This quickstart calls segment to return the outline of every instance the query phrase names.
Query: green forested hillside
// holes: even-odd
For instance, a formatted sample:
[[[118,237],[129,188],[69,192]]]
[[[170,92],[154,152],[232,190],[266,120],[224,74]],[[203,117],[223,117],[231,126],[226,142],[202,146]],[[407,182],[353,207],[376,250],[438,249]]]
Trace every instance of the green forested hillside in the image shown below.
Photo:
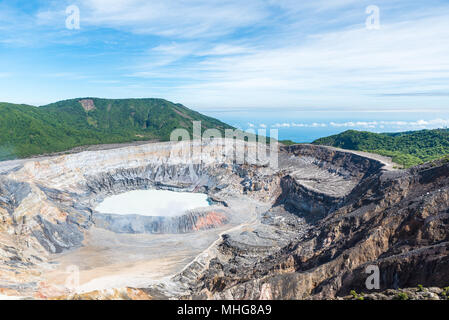
[[[180,104],[176,104],[160,99],[109,99],[86,98],[62,101],[49,105],[38,107],[5,103],[0,103],[0,160],[20,158],[39,154],[63,151],[79,146],[96,144],[117,143],[144,140],[168,140],[172,131],[177,128],[192,130],[192,121],[202,121],[202,129],[214,128],[222,130],[232,127],[216,119],[208,117],[187,108]]]
[[[351,130],[332,136],[319,139],[313,142],[315,144],[326,145],[346,149],[364,151],[370,152],[392,157],[393,161],[406,167],[417,165],[426,162],[441,158],[449,154],[449,129],[436,129],[434,130],[426,130],[397,133],[385,133],[379,134],[375,133]]]

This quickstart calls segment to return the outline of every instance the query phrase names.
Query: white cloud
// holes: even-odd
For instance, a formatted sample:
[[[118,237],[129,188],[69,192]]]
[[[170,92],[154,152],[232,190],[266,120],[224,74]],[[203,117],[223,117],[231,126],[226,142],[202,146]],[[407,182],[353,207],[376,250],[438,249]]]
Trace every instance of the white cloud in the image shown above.
[[[189,79],[193,81],[179,83],[172,91],[175,97],[188,97],[188,93],[195,92],[195,104],[206,107],[213,101],[219,101],[224,106],[238,106],[241,101],[247,101],[248,107],[271,107],[278,105],[293,107],[308,105],[325,106],[330,105],[359,106],[363,104],[365,108],[391,108],[391,102],[402,101],[402,106],[408,106],[410,101],[417,102],[432,101],[432,92],[449,92],[449,21],[445,10],[422,18],[391,23],[384,23],[380,31],[372,31],[356,26],[340,31],[316,34],[300,41],[293,38],[277,39],[276,47],[258,46],[252,42],[241,45],[252,49],[247,51],[235,49],[222,52],[230,55],[210,55],[201,60],[173,66],[177,71],[169,74],[175,79]],[[409,98],[400,98],[385,95],[396,92],[405,92],[411,94]],[[152,77],[165,76],[168,70],[156,70],[152,67],[151,72]],[[200,55],[207,51],[201,48],[193,50],[192,55]],[[428,92],[427,96],[413,96],[413,92]],[[438,102],[448,98],[440,95]],[[210,52],[220,52],[213,46]],[[379,105],[389,101],[390,105]]]
[[[272,126],[272,127],[279,128],[302,127],[307,128],[312,128],[325,127],[329,126],[325,123],[313,123],[309,124],[305,123],[297,123],[294,122],[290,123],[277,123],[273,125]]]
[[[291,124],[289,123],[277,123],[275,124],[271,127],[280,128],[290,128],[291,126]]]
[[[348,122],[340,123],[330,122],[330,126],[335,127],[358,127],[375,128],[379,123],[376,121],[366,122],[368,121],[359,121],[355,122]]]
[[[440,93],[449,92],[449,5],[408,5],[406,0],[378,1],[381,11],[381,30],[365,30],[365,5],[370,1],[350,0],[324,0],[308,1],[286,0],[228,0],[190,1],[172,0],[160,1],[150,0],[66,0],[52,2],[38,11],[34,16],[0,9],[0,44],[26,45],[28,41],[41,42],[75,43],[89,38],[89,31],[106,28],[119,31],[117,41],[133,41],[132,36],[121,40],[120,36],[138,34],[137,39],[145,44],[144,52],[131,52],[120,66],[114,64],[113,68],[123,70],[124,84],[116,88],[118,94],[141,96],[151,94],[182,102],[197,108],[220,107],[241,107],[242,100],[248,108],[261,107],[348,107],[361,112],[374,110],[386,112],[403,108],[446,106],[449,98]],[[71,33],[64,33],[65,7],[69,4],[79,5],[81,12],[81,40]],[[54,32],[50,37],[37,26]],[[405,8],[398,13],[397,7]],[[8,32],[15,27],[17,32]]]
[[[359,121],[337,122],[332,121],[328,123],[297,123],[293,122],[287,123],[277,123],[272,125],[272,127],[277,128],[322,128],[329,127],[338,128],[371,129],[398,128],[402,128],[404,130],[411,129],[427,129],[442,128],[449,127],[449,119],[434,119],[432,120],[402,121]]]
[[[338,123],[334,122],[330,122],[329,125],[333,127],[337,127],[354,128],[378,128],[383,129],[386,127],[397,127],[420,128],[441,128],[449,126],[449,119],[435,119],[431,120],[427,120],[407,121],[367,121],[345,122]]]
[[[213,0],[203,1],[190,1],[168,0],[163,1],[133,0],[81,0],[81,5],[86,15],[84,19],[88,25],[103,26],[128,30],[136,33],[153,34],[169,37],[184,38],[212,37],[228,33],[240,27],[249,26],[266,17],[269,13],[268,8],[261,1],[240,1],[236,0],[224,1]]]
[[[254,51],[255,50],[247,47],[228,44],[220,44],[211,48],[211,49],[196,53],[196,55],[201,56],[222,56],[231,55],[242,54],[246,54],[250,53]]]

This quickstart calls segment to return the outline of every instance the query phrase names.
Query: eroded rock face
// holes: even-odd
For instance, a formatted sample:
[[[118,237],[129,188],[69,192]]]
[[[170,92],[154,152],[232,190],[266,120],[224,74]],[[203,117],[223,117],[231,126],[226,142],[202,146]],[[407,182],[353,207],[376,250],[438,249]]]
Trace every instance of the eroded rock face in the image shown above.
[[[378,266],[380,273],[380,290],[422,285],[427,286],[446,286],[449,282],[449,210],[449,164],[442,162],[436,162],[405,171],[385,172],[378,172],[360,181],[353,191],[343,198],[337,208],[324,218],[313,222],[306,235],[291,241],[276,254],[267,255],[247,268],[247,273],[237,275],[226,268],[230,262],[241,254],[238,250],[222,247],[221,250],[231,256],[231,259],[216,261],[203,272],[204,286],[198,287],[196,295],[215,298],[250,299],[259,299],[262,291],[275,299],[332,298],[349,294],[352,289],[358,292],[368,292],[365,283],[367,278],[366,267],[371,265]]]
[[[118,233],[128,233],[135,234],[139,233],[160,234],[173,234],[184,233],[214,228],[218,227],[227,223],[228,219],[225,212],[207,211],[198,211],[190,212],[180,216],[174,217],[160,217],[133,215],[96,214],[93,218],[93,222],[97,227],[106,229]]]
[[[84,100],[80,100],[79,102],[83,108],[86,112],[91,111],[95,109],[94,101],[91,99],[82,99]]]
[[[448,163],[437,163],[404,171],[386,171],[382,162],[367,157],[320,146],[301,145],[280,148],[278,167],[271,167],[267,164],[238,164],[214,142],[193,142],[193,149],[202,149],[192,157],[185,157],[183,144],[161,143],[4,163],[0,165],[0,279],[0,287],[18,292],[33,291],[43,271],[36,266],[43,266],[50,257],[82,247],[87,233],[94,227],[118,234],[185,234],[224,228],[215,242],[171,278],[170,284],[144,287],[157,297],[274,299],[331,298],[362,287],[366,278],[364,272],[366,265],[377,264],[381,271],[383,288],[420,284],[441,286],[447,277],[448,237]],[[97,213],[93,208],[106,197],[128,191],[152,188],[206,193],[216,203],[207,209],[195,210],[178,217],[117,216]],[[247,143],[246,148],[257,148]]]

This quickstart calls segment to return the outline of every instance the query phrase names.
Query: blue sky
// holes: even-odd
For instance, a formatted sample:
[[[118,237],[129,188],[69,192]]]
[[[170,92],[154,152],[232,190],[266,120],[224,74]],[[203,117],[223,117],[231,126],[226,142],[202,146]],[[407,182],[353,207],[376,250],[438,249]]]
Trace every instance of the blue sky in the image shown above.
[[[343,129],[348,124],[366,121],[407,121],[398,129],[445,126],[449,116],[449,2],[445,0],[412,1],[396,0],[373,1],[355,0],[253,0],[209,1],[87,0],[72,1],[9,0],[0,2],[0,101],[40,105],[63,99],[89,96],[115,98],[140,97],[161,97],[213,115],[220,115],[243,126],[247,123],[257,126],[310,125],[317,122]],[[80,11],[80,29],[66,29],[66,7],[76,5]],[[380,29],[371,30],[366,27],[366,8],[373,5],[379,7]],[[377,129],[385,129],[385,124],[376,124]]]

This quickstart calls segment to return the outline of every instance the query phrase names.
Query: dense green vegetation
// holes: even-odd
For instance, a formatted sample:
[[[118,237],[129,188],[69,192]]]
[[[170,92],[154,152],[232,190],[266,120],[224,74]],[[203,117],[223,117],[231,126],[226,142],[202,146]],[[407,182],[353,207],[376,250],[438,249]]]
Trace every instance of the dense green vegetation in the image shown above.
[[[203,130],[211,128],[215,128],[221,131],[232,127],[216,119],[208,117],[187,108],[180,104],[176,104],[160,99],[108,99],[86,98],[62,101],[49,105],[38,107],[5,103],[0,103],[0,160],[20,158],[40,154],[65,151],[78,146],[112,143],[118,143],[143,140],[168,140],[172,131],[178,128],[184,128],[192,133],[193,121],[201,121]],[[83,108],[80,100],[92,100],[94,108]]]
[[[289,146],[297,144],[297,143],[291,140],[280,140],[279,142],[286,146]]]
[[[193,121],[201,121],[203,130],[214,128],[222,131],[233,128],[216,119],[202,115],[179,104],[175,104],[162,99],[109,99],[86,98],[67,100],[44,106],[38,107],[5,103],[0,103],[0,160],[20,158],[41,154],[65,151],[80,146],[99,144],[154,140],[167,141],[173,129],[184,128],[192,132]],[[328,145],[345,149],[365,151],[392,157],[394,162],[408,167],[441,158],[449,154],[449,129],[444,129],[397,133],[386,133],[380,134],[350,130],[340,134],[316,140],[314,144]],[[280,141],[286,145],[295,144],[291,140]],[[79,102],[85,100],[90,103],[83,105]]]
[[[375,133],[351,130],[332,136],[319,139],[313,142],[315,144],[326,145],[346,149],[370,152],[386,156],[392,157],[393,161],[405,167],[409,167],[441,158],[449,154],[449,129],[437,129],[433,130],[426,130],[396,133],[385,133],[379,134]]]

